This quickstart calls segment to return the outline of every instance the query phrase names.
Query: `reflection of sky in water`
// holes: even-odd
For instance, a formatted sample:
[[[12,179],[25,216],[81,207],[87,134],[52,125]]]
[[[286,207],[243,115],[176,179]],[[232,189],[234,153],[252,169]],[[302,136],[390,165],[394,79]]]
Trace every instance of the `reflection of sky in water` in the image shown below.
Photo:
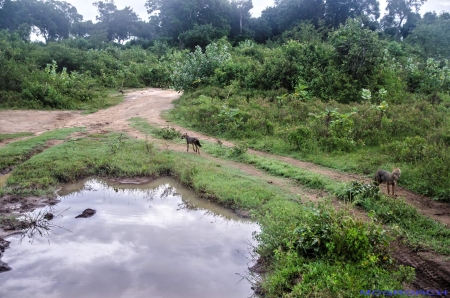
[[[12,267],[11,271],[0,274],[0,297],[190,297],[249,297],[252,293],[249,284],[235,273],[245,275],[247,270],[249,254],[249,242],[253,243],[252,232],[260,230],[257,224],[236,218],[230,211],[196,198],[189,190],[183,189],[173,180],[158,181],[129,190],[120,184],[110,186],[91,179],[83,189],[61,198],[56,210],[61,211],[71,207],[51,222],[68,230],[56,229],[46,238],[35,236],[31,245],[25,238],[20,244],[18,236],[8,238],[11,243],[2,260]],[[73,218],[87,208],[97,209],[97,213],[91,218]],[[176,187],[159,186],[168,182]],[[202,209],[209,206],[209,210]]]

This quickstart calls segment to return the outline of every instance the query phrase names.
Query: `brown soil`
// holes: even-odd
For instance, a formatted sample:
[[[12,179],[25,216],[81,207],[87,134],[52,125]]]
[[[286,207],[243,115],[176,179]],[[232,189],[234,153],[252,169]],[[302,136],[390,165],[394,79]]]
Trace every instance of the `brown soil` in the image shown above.
[[[405,245],[401,241],[397,241],[391,244],[391,248],[393,249],[393,256],[399,264],[410,266],[415,268],[416,278],[412,284],[415,289],[420,290],[440,290],[442,291],[450,289],[450,260],[448,260],[448,256],[440,256],[434,253],[429,252],[423,253],[417,253]]]
[[[186,149],[185,145],[174,144],[151,138],[130,127],[127,120],[133,117],[140,117],[146,119],[149,123],[162,127],[169,126],[203,140],[214,142],[218,139],[194,132],[169,122],[162,118],[161,113],[173,107],[171,102],[181,95],[171,90],[151,89],[127,91],[124,101],[116,106],[87,115],[77,111],[36,111],[24,110],[0,111],[0,133],[31,132],[38,135],[49,130],[66,127],[86,127],[88,133],[124,132],[134,137],[143,139],[148,138],[160,145],[162,149],[184,152]],[[415,287],[423,289],[450,289],[449,260],[434,253],[419,254],[401,244],[396,244],[394,256],[402,263],[415,267],[418,273],[418,278],[414,284]],[[202,152],[203,156],[216,163],[231,166],[240,170],[249,175],[256,176],[267,182],[288,190],[293,194],[292,200],[301,203],[300,198],[316,202],[322,197],[327,196],[324,192],[309,190],[298,185],[291,180],[272,176],[252,166],[214,158]],[[396,187],[396,194],[423,214],[440,222],[450,226],[450,205],[434,201],[430,198],[421,196],[401,187]],[[272,158],[344,182],[355,180],[371,183],[371,179],[360,175],[341,172],[291,158],[279,156],[249,149],[250,153]],[[12,209],[23,212],[47,204],[54,204],[51,198],[31,198],[21,199],[10,196],[0,198],[0,213],[10,213]],[[352,213],[359,218],[366,219],[368,215],[357,209],[353,209]],[[340,202],[332,201],[333,205],[337,208],[348,208]],[[225,146],[234,146],[232,142],[221,140]],[[0,230],[0,237],[5,236],[5,232]],[[386,191],[383,184],[382,191]]]

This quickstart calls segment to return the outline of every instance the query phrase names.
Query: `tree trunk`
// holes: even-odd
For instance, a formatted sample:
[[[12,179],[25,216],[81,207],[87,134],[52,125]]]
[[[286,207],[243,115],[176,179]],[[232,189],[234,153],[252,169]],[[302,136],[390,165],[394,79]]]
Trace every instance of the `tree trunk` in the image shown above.
[[[400,19],[399,23],[397,27],[395,39],[397,40],[401,39],[399,38],[400,28],[402,23],[405,17],[406,16],[402,16]]]
[[[242,34],[242,10],[240,10],[240,34]]]

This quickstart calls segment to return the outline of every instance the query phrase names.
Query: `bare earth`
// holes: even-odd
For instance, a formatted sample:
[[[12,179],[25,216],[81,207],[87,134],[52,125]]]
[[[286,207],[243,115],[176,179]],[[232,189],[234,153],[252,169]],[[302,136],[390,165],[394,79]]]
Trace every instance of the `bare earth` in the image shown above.
[[[133,117],[145,118],[150,123],[162,127],[169,125],[182,132],[197,137],[201,140],[216,141],[216,138],[201,134],[170,123],[161,117],[161,112],[173,108],[171,102],[181,95],[175,91],[150,88],[148,89],[127,91],[124,101],[118,105],[92,114],[84,115],[78,111],[51,111],[17,110],[0,111],[0,133],[31,132],[38,135],[49,130],[66,127],[86,127],[88,133],[124,132],[134,137],[144,139],[148,137],[129,126],[128,120]],[[269,183],[288,189],[293,195],[293,200],[301,202],[299,198],[315,201],[328,194],[310,190],[302,187],[287,179],[272,176],[252,166],[213,158],[202,152],[203,156],[217,163],[234,167],[249,175],[259,177]],[[419,195],[400,187],[396,187],[397,198],[404,198],[407,203],[415,207],[419,212],[450,227],[450,205],[434,201],[430,198]],[[287,157],[279,156],[253,150],[248,150],[251,153],[279,160],[304,169],[338,180],[346,182],[355,180],[369,182],[371,178],[354,174],[344,173]],[[450,274],[450,263],[448,259],[435,261],[441,265],[429,266],[423,276],[418,270],[418,280],[423,280],[419,283],[415,283],[416,287],[425,288],[424,282],[434,286],[450,286],[449,278]],[[418,268],[425,263],[435,260],[436,256],[420,256],[402,246],[397,249],[399,262]],[[187,149],[184,145],[173,144],[159,140],[154,140],[165,149],[183,152]],[[9,198],[1,198],[0,206],[17,203],[4,201]],[[359,217],[366,217],[365,213],[353,209],[354,214]],[[344,207],[341,202],[333,201],[333,205],[338,208]],[[233,143],[221,140],[225,146],[233,146]],[[18,139],[0,142],[0,147],[10,142]],[[5,236],[5,232],[0,229],[0,237]],[[438,283],[431,282],[434,277],[439,279]],[[386,192],[386,186],[381,185],[382,192]],[[29,198],[27,202],[35,200],[37,198]]]

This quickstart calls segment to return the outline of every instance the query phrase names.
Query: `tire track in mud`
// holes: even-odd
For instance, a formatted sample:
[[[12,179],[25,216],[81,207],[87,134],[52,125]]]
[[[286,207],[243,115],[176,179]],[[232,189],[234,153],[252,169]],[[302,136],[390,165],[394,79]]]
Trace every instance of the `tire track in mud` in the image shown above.
[[[416,274],[416,278],[412,284],[417,290],[433,290],[448,291],[450,296],[450,261],[444,262],[437,262],[421,256],[410,248],[400,242],[394,242],[391,246],[393,250],[392,256],[397,260],[399,264],[414,267]]]

